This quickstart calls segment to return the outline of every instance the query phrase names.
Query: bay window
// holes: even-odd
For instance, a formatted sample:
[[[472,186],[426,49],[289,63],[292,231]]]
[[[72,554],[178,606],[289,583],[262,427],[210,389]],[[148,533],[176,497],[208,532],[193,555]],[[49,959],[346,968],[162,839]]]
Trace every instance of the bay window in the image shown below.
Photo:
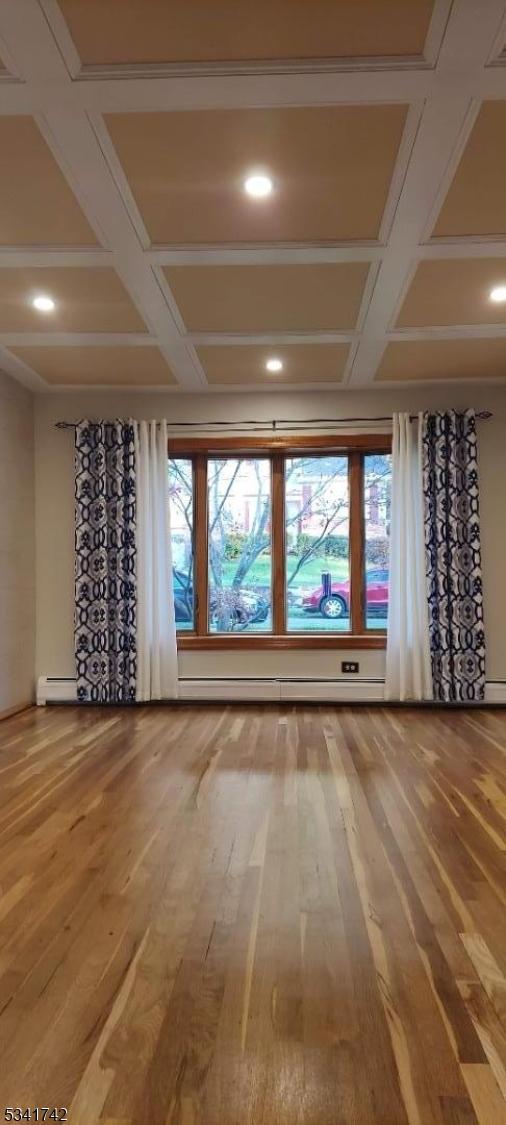
[[[234,439],[171,439],[168,462],[175,611],[180,648],[382,647],[385,643],[388,602],[390,498],[390,439],[384,435],[345,437]]]

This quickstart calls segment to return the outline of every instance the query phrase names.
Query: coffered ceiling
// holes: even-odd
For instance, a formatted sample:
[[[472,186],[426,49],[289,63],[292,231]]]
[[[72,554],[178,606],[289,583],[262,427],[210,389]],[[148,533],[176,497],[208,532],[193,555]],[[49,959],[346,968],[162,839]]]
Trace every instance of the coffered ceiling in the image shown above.
[[[335,329],[353,331],[357,325],[366,286],[372,270],[370,262],[347,262],[284,264],[175,265],[163,267],[163,272],[188,331],[210,333],[310,333],[331,332]]]
[[[1,116],[0,121],[0,150],[2,154],[2,174],[0,178],[0,245],[5,246],[97,246],[98,240],[77,201],[60,167],[34,118],[34,116]]]
[[[333,344],[317,343],[310,344],[276,344],[276,356],[283,366],[276,376],[276,383],[336,383],[342,379],[350,346],[342,343]],[[264,373],[265,381],[274,379],[265,369],[273,350],[264,344],[231,344],[224,346],[200,346],[196,350],[210,384],[224,384],[238,386],[250,385],[258,380],[258,372]]]
[[[115,114],[105,116],[105,123],[150,242],[154,245],[302,244],[377,240],[407,117],[406,105],[310,107]],[[242,181],[250,166],[275,171],[275,187],[271,198],[255,204],[244,191]]]
[[[93,343],[84,344],[76,342],[72,345],[62,344],[55,345],[49,340],[47,346],[29,345],[13,346],[12,352],[21,361],[37,371],[48,384],[63,387],[78,386],[95,388],[107,384],[115,386],[137,386],[141,389],[154,385],[163,387],[174,382],[173,375],[159,349],[152,345],[142,347],[138,345],[124,346],[113,344],[106,346]]]
[[[41,333],[148,333],[146,325],[115,270],[108,266],[70,266],[54,265],[0,267],[0,333],[34,333],[35,327]],[[38,314],[31,305],[31,300],[43,294],[51,294],[56,306],[50,317]]]
[[[506,381],[506,301],[491,300],[491,291],[506,288],[506,0],[257,0],[11,0],[0,0],[0,367],[39,392],[88,386],[197,391],[370,386],[463,380]],[[263,176],[264,197],[247,194],[244,184],[250,176]],[[40,296],[51,298],[53,309],[43,312],[31,303]]]
[[[420,57],[423,53],[432,13],[432,0],[312,0],[224,0],[213,3],[206,0],[60,0],[60,6],[83,65],[89,67],[134,64],[196,63],[249,61],[312,60],[325,58]]]

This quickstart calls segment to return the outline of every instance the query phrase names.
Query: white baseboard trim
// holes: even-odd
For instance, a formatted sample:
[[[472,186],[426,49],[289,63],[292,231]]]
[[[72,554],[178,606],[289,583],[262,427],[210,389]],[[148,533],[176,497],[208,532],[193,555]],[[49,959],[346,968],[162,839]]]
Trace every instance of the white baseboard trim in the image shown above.
[[[193,679],[179,680],[179,698],[185,700],[210,700],[225,701],[229,700],[246,701],[279,701],[281,697],[279,681],[270,679]]]
[[[346,702],[382,702],[384,697],[384,683],[380,680],[366,679],[350,681],[345,679],[335,680],[314,680],[310,681],[291,679],[280,681],[280,699],[285,701]]]
[[[36,700],[37,706],[43,706],[49,703],[72,703],[77,701],[76,687],[76,683],[75,679],[40,676],[37,681]]]
[[[283,700],[300,701],[370,702],[383,700],[384,690],[383,682],[378,680],[333,680],[259,679],[248,678],[228,679],[203,678],[199,679],[181,679],[179,686],[179,698],[183,700],[250,701],[279,701]],[[69,678],[57,678],[40,676],[37,683],[37,705],[42,706],[48,703],[76,703],[76,680]]]
[[[501,705],[506,703],[506,682],[502,681],[490,681],[492,682],[487,682],[485,690],[485,701],[488,703]]]
[[[345,679],[312,680],[296,679],[257,679],[249,678],[227,679],[184,679],[180,681],[179,699],[191,701],[251,701],[268,702],[282,701],[354,703],[382,702],[384,698],[384,684],[382,680],[366,679],[351,680]],[[40,676],[37,683],[37,705],[42,706],[48,703],[76,703],[76,681],[71,678],[60,678]],[[485,702],[489,704],[506,705],[506,681],[487,682]]]

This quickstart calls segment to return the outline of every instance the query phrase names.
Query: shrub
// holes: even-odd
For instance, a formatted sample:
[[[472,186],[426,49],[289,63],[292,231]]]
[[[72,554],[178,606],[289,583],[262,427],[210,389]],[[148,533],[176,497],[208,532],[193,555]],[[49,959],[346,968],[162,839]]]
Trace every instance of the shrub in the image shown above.
[[[308,535],[308,534],[301,532],[297,536],[292,548],[292,553],[298,557],[301,555],[306,553],[311,547],[311,545],[314,541],[314,537]]]
[[[341,535],[329,535],[326,540],[324,546],[323,554],[325,557],[336,558],[347,558],[349,553],[349,542],[348,537]]]
[[[383,566],[388,567],[389,555],[389,541],[387,536],[367,541],[365,551],[366,564],[371,564],[375,566]]]
[[[312,536],[306,533],[299,533],[288,552],[299,557],[311,550],[313,557],[321,559],[336,558],[348,558],[349,542],[347,537],[343,535],[329,535],[318,547],[314,548],[314,546],[317,541],[318,536]]]
[[[225,543],[224,557],[228,561],[233,561],[239,558],[243,552],[244,546],[248,538],[247,534],[237,531],[233,531],[228,534]]]

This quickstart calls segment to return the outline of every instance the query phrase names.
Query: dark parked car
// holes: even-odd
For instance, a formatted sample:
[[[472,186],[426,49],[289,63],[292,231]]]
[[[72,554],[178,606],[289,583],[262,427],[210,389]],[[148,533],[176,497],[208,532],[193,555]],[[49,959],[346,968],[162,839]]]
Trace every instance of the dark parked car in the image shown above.
[[[193,621],[193,607],[194,603],[193,582],[191,577],[173,567],[173,584],[175,615],[176,624],[186,623]]]
[[[305,612],[318,613],[329,619],[338,619],[349,615],[350,605],[350,581],[332,582],[329,593],[325,593],[322,586],[303,596],[302,601],[302,607]],[[366,611],[370,615],[386,616],[388,608],[388,590],[389,574],[387,569],[374,569],[366,572]]]
[[[230,590],[222,591],[218,596],[211,588],[209,601],[211,623],[224,629],[223,621],[227,622],[225,631],[240,629],[254,623],[262,623],[268,618],[269,608],[268,601],[255,591],[245,589],[235,592]],[[173,567],[173,580],[175,615],[176,625],[187,624],[193,622],[194,595],[192,578]]]

